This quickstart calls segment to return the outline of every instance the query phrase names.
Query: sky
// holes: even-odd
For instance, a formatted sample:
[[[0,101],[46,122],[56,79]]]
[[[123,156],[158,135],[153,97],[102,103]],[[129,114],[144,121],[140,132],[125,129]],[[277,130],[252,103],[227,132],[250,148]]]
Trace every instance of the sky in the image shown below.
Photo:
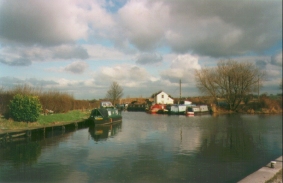
[[[99,99],[104,98],[112,83],[117,82],[123,89],[124,93],[123,98],[130,97],[149,97],[161,89],[173,97],[180,97],[179,82],[181,79],[181,97],[202,96],[195,85],[194,70],[203,68],[216,66],[218,61],[231,59],[240,62],[251,62],[268,74],[259,93],[277,94],[282,92],[279,88],[282,77],[282,0],[150,0],[7,0],[0,0],[0,87],[7,89],[20,85],[27,85],[45,90],[56,90],[71,94],[77,99]]]

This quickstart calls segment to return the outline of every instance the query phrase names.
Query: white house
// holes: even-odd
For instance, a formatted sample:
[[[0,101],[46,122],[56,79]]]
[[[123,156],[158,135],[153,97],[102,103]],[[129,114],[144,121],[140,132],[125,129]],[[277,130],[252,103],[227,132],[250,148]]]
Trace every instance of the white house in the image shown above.
[[[154,101],[152,101],[156,104],[173,104],[174,102],[173,98],[166,93],[162,91],[160,91],[152,95],[152,98],[154,98]]]

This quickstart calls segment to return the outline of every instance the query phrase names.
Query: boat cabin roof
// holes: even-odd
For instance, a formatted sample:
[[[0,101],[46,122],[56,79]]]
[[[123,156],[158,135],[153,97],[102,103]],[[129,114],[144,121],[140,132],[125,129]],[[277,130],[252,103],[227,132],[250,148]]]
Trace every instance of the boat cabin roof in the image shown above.
[[[110,101],[105,101],[101,102],[100,108],[101,107],[114,107]]]

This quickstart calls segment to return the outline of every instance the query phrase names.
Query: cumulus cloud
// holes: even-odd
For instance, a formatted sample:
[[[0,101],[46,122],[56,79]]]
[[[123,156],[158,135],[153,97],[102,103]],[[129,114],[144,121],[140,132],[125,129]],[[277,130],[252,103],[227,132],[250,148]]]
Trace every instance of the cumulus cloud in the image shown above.
[[[143,87],[143,83],[151,79],[151,77],[149,73],[143,68],[135,66],[135,65],[124,64],[122,65],[118,65],[111,67],[101,67],[98,72],[97,72],[93,75],[98,85],[103,85],[106,83],[111,83],[114,81],[120,82],[118,83],[123,86],[134,87]]]
[[[86,62],[82,61],[77,61],[75,62],[74,62],[65,67],[64,70],[75,74],[79,74],[83,73],[88,66],[88,64]]]
[[[0,80],[1,85],[8,87],[14,87],[19,85],[26,84],[33,87],[45,87],[54,86],[58,85],[58,83],[54,81],[50,80],[42,80],[34,78],[25,79],[21,79],[13,77],[1,77]]]
[[[167,16],[169,15],[169,9],[161,2],[155,2],[150,4],[146,1],[129,1],[126,5],[119,10],[118,15],[120,23],[119,26],[122,28],[124,37],[141,50],[150,50],[156,47],[162,38],[165,26]]]
[[[271,64],[279,66],[282,66],[282,50],[281,52],[271,57]]]
[[[65,0],[59,1],[53,0],[49,1],[39,0],[12,0],[6,1],[2,0],[0,7],[0,37],[5,41],[33,45],[33,44],[40,45],[55,45],[72,42],[79,39],[87,37],[87,26],[80,16],[80,10],[74,1],[69,1]]]
[[[4,64],[6,64],[12,66],[27,66],[31,65],[31,61],[29,59],[25,58],[21,57],[23,58],[17,58],[19,57],[13,58],[3,58],[3,56],[0,56],[0,62]]]
[[[84,45],[83,48],[85,48],[87,50],[90,59],[103,60],[117,60],[121,61],[122,60],[129,59],[132,57],[114,48],[110,47],[106,47],[99,45],[95,44],[93,45],[87,44],[89,45]]]
[[[49,47],[35,46],[7,46],[0,49],[0,61],[1,63],[13,66],[27,66],[32,64],[32,62],[38,62],[54,60],[59,60],[80,59],[85,59],[90,58],[86,49],[80,46],[72,45],[60,45],[58,46]]]
[[[154,53],[143,53],[139,55],[138,55],[136,59],[136,63],[139,64],[144,65],[148,64],[152,64],[156,63],[161,62],[163,58],[162,57],[160,54]]]
[[[281,28],[282,22],[282,5],[280,1],[271,1],[273,2],[245,0],[239,1],[227,1],[217,0],[201,1],[193,0],[187,1],[156,0],[152,1],[129,1],[124,7],[119,10],[118,14],[121,22],[120,25],[124,31],[124,37],[128,40],[140,50],[152,50],[158,45],[166,45],[178,53],[182,53],[191,52],[196,54],[217,57],[239,55],[243,55],[250,52],[260,52],[270,47],[282,38]]]
[[[88,51],[87,53],[86,49],[80,46],[62,45],[53,49],[53,58],[58,59],[56,58],[63,59],[85,59],[89,58]]]
[[[194,69],[200,69],[201,67],[198,62],[198,57],[187,54],[183,55],[179,55],[173,60],[172,60],[170,68],[161,72],[160,74],[162,78],[174,83],[178,83],[180,79],[187,83],[192,83],[194,79]]]

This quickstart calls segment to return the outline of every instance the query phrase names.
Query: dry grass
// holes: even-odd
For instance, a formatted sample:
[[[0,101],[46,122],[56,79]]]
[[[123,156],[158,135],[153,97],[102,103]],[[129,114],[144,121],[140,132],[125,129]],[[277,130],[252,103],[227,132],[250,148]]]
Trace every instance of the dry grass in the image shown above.
[[[65,92],[61,92],[56,90],[43,91],[42,89],[38,88],[34,88],[27,85],[22,85],[24,86],[18,86],[12,89],[6,90],[4,88],[0,88],[0,114],[8,114],[9,111],[8,106],[9,104],[11,99],[17,94],[38,96],[44,112],[46,109],[54,111],[56,113],[63,113],[67,112],[71,110],[79,110],[91,109],[96,107],[100,104],[94,100],[93,101],[85,100],[75,100],[73,96],[72,95]]]
[[[269,180],[264,183],[282,183],[282,168],[278,173],[273,176],[275,177],[273,177]]]

